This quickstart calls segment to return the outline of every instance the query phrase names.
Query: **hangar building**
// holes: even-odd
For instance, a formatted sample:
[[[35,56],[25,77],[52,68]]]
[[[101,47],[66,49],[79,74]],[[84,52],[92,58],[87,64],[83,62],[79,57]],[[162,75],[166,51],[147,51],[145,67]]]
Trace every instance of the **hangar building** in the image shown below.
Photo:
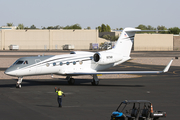
[[[0,50],[9,50],[9,46],[12,45],[17,45],[19,46],[19,50],[59,50],[63,49],[62,45],[69,44],[74,45],[74,49],[89,49],[90,45],[90,43],[103,43],[108,41],[99,37],[99,33],[98,30],[67,30],[63,29],[57,30],[18,30],[14,29],[8,30],[3,29],[1,30],[0,31]],[[180,37],[178,36],[173,36],[173,34],[136,34],[135,36],[134,45],[133,47],[134,51],[167,51],[180,50]]]
[[[34,50],[32,49],[41,50],[47,50],[60,49],[64,48],[62,46],[66,44],[69,44],[74,45],[75,49],[89,49],[90,43],[101,43],[106,42],[106,40],[98,37],[98,30],[67,30],[61,29],[59,30],[1,30],[0,33],[0,49],[3,50],[9,50],[9,46],[12,45],[18,45],[20,50]]]

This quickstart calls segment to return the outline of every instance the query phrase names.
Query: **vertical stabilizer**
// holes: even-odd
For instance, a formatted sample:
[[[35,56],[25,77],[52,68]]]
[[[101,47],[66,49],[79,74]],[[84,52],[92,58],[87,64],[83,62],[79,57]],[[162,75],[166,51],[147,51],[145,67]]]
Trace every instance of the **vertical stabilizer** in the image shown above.
[[[135,33],[138,31],[142,31],[140,29],[130,28],[125,28],[122,32],[114,48],[113,47],[113,51],[119,54],[120,54],[125,57],[129,57],[132,47],[134,40]]]

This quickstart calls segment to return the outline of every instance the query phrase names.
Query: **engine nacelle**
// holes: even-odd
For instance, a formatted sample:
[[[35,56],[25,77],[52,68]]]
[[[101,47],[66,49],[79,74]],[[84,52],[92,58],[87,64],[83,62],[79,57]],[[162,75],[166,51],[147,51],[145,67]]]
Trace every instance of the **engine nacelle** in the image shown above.
[[[96,63],[101,64],[107,64],[116,62],[122,60],[122,56],[118,54],[114,53],[102,52],[98,52],[93,55],[93,59]]]

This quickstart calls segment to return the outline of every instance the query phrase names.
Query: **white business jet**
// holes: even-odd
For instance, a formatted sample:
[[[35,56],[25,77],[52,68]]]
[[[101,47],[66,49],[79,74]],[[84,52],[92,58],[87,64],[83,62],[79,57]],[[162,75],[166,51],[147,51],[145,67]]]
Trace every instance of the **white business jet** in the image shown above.
[[[39,56],[33,57],[24,57],[19,59],[11,66],[5,71],[5,74],[12,76],[17,76],[18,80],[16,86],[18,88],[20,88],[24,76],[33,76],[37,75],[54,74],[66,76],[66,78],[69,84],[74,84],[75,80],[71,77],[73,76],[82,75],[92,75],[93,77],[92,81],[92,85],[96,85],[100,84],[98,79],[97,74],[146,74],[163,73],[168,71],[173,60],[172,59],[166,67],[165,67],[163,71],[100,71],[117,65],[118,65],[130,59],[130,54],[132,46],[134,40],[135,32],[140,31],[142,31],[140,29],[130,28],[125,28],[119,38],[114,48],[110,50],[103,51],[94,53],[92,52],[87,52],[79,51],[71,52],[70,54],[62,55]]]

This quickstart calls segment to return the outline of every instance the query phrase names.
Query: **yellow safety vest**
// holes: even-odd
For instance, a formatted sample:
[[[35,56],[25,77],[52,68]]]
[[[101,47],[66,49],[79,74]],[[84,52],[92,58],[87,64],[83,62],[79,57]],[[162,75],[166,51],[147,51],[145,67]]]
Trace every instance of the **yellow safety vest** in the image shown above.
[[[61,91],[56,91],[58,94],[58,96],[62,96],[63,92]]]

